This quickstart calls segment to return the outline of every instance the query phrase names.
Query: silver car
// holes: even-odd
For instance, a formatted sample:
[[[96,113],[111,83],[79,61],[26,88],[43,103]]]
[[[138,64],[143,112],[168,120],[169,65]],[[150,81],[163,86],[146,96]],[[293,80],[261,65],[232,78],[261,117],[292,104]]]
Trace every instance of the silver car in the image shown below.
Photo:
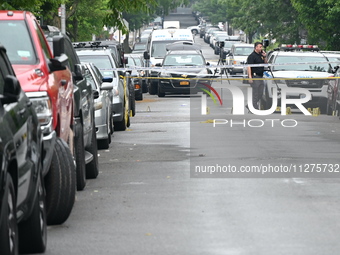
[[[93,91],[97,91],[99,93],[99,97],[94,100],[95,114],[95,120],[96,134],[98,149],[108,149],[111,142],[111,136],[113,132],[113,119],[112,115],[111,106],[110,92],[114,86],[110,83],[112,82],[112,78],[104,78],[98,68],[92,63],[83,63],[85,70],[85,75],[86,79],[91,85]]]

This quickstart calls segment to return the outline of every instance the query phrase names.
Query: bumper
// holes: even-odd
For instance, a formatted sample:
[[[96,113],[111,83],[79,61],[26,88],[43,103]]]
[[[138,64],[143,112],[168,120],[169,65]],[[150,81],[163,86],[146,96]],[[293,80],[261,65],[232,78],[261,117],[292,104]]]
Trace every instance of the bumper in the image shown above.
[[[117,96],[115,99],[114,97],[113,104],[112,102],[111,107],[113,119],[114,122],[121,121],[122,121],[123,117],[123,112],[124,106],[123,108],[123,103]]]
[[[106,139],[108,136],[108,129],[107,124],[102,124],[104,125],[96,125],[96,138],[97,140]]]
[[[208,80],[198,80],[200,81],[192,80],[173,80],[167,79],[169,80],[160,80],[159,87],[160,92],[167,92],[179,94],[193,94],[199,92],[203,92],[203,89],[209,90],[209,89],[206,85],[210,86],[212,81]],[[179,85],[182,84],[180,83],[185,84],[189,83],[189,85]]]
[[[54,148],[56,140],[56,132],[54,131],[53,130],[50,134],[43,137],[43,148],[44,146],[43,152],[44,156],[43,163],[43,176],[44,176],[48,173],[52,159],[54,151]]]

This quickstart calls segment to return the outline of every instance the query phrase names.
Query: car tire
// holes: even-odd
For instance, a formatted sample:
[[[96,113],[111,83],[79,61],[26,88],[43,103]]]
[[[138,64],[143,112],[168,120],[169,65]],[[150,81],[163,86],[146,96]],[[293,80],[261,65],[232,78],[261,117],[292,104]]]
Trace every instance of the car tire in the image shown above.
[[[86,165],[86,178],[89,179],[96,179],[99,173],[98,153],[98,149],[97,145],[95,128],[95,124],[93,122],[93,129],[90,147],[86,149],[88,150],[87,151],[91,153],[93,156],[93,160]]]
[[[110,115],[110,128],[111,136],[114,132],[114,125],[112,113]]]
[[[332,115],[333,111],[330,106],[329,100],[327,100],[326,113],[328,115]]]
[[[193,32],[191,33],[195,35],[198,34],[198,30],[196,29],[194,29],[190,32]]]
[[[135,100],[138,101],[142,101],[143,99],[143,93],[140,93],[136,98],[135,96]]]
[[[128,105],[125,104],[124,107],[123,115],[123,119],[121,121],[117,122],[114,123],[114,130],[117,131],[125,131],[127,127],[131,126],[130,125],[129,120],[130,122],[129,118],[129,114],[130,112],[131,111],[127,110]]]
[[[76,167],[77,185],[77,190],[80,191],[84,189],[86,185],[85,161],[85,154],[84,141],[83,126],[80,121],[73,127],[75,127],[74,146],[74,155],[76,163]]]
[[[148,91],[148,87],[146,82],[143,82],[142,85],[142,93],[147,93]]]
[[[134,89],[133,87],[131,91],[133,92],[130,92],[129,101],[130,99],[129,103],[130,105],[130,109],[132,112],[132,116],[135,116],[135,111],[136,113],[135,108],[136,108],[135,95]]]
[[[153,82],[150,82],[150,85],[148,89],[149,90],[149,94],[152,95],[156,95],[158,90],[157,88],[158,84]]]
[[[47,223],[49,225],[57,225],[61,224],[65,222],[69,216],[72,210],[75,201],[76,185],[76,173],[75,166],[73,160],[72,154],[67,145],[61,138],[57,138],[54,150],[54,153],[49,171],[45,177],[46,201]]]
[[[214,52],[214,54],[216,55],[220,54],[219,53],[216,49],[215,47]]]
[[[36,198],[34,202],[34,207],[32,213],[28,219],[23,222],[19,224],[19,253],[44,253],[46,249],[47,235],[46,205],[45,196],[45,188],[44,188],[42,175],[40,173],[38,180],[38,187],[37,194]]]
[[[18,253],[19,245],[17,220],[16,219],[16,199],[14,186],[13,181],[10,175],[11,174],[7,174],[5,185],[4,194],[1,206],[1,211],[2,209],[3,216],[0,220],[0,248],[1,254],[6,255],[17,255]]]
[[[165,92],[162,92],[159,86],[158,88],[158,94],[157,92],[159,98],[160,97],[165,97]]]

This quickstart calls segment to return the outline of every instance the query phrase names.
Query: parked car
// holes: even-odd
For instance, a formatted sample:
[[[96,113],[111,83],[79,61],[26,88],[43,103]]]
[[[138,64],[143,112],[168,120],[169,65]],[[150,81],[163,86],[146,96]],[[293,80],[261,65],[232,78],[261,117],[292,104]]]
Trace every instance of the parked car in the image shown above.
[[[99,172],[96,136],[94,105],[94,99],[99,97],[98,92],[92,90],[91,84],[88,83],[83,75],[84,71],[79,59],[68,36],[62,33],[56,28],[49,26],[45,28],[45,35],[53,51],[54,56],[61,56],[62,54],[66,54],[68,58],[68,68],[71,70],[73,79],[74,103],[73,115],[74,121],[72,124],[74,135],[74,142],[70,149],[73,151],[73,155],[76,163],[77,183],[77,190],[83,190],[86,185],[86,179],[92,179],[97,177]],[[54,47],[54,41],[61,41],[63,47]]]
[[[248,57],[254,50],[254,46],[251,44],[239,43],[241,44],[233,44],[230,51],[227,55],[226,61],[227,65],[239,65],[229,69],[229,74],[233,75],[237,73],[243,73],[243,69],[240,65],[246,63]]]
[[[143,54],[143,53],[146,49],[147,44],[144,42],[136,42],[133,47],[132,53],[139,53]]]
[[[158,64],[157,66],[168,67],[182,66],[191,67],[183,70],[175,69],[164,70],[159,73],[158,96],[163,98],[167,93],[180,94],[191,94],[205,91],[210,91],[211,81],[210,76],[213,72],[208,68],[197,67],[195,66],[210,65],[206,61],[200,49],[193,44],[191,46],[187,43],[181,45],[181,41],[177,43],[174,43],[167,46],[168,52],[164,58],[162,64]]]
[[[68,59],[65,53],[58,57],[54,57],[44,35],[39,23],[33,14],[27,11],[0,11],[0,21],[1,41],[7,49],[8,55],[22,88],[30,99],[37,113],[40,122],[43,135],[43,145],[44,151],[43,172],[46,194],[47,223],[51,225],[64,223],[71,213],[75,199],[76,183],[75,167],[69,146],[73,139],[73,132],[71,128],[73,123],[73,83],[71,71],[67,67]],[[55,41],[56,46],[62,47],[62,43],[59,39]]]
[[[289,45],[282,45],[278,49],[271,53],[268,59],[268,64],[274,64],[271,68],[270,72],[265,72],[266,76],[275,78],[278,80],[268,80],[264,92],[261,102],[264,108],[269,110],[273,103],[273,88],[291,87],[308,89],[312,95],[311,100],[303,104],[305,107],[316,108],[318,107],[322,113],[326,113],[327,107],[327,99],[328,95],[327,91],[329,83],[334,75],[332,68],[324,54],[320,53],[318,47],[314,45],[297,46]],[[290,97],[299,97],[302,95],[287,95]],[[281,100],[279,97],[276,105],[280,105]],[[296,107],[293,104],[292,107]],[[308,64],[309,62],[313,64]]]
[[[96,134],[98,149],[108,149],[111,142],[111,137],[113,133],[113,119],[111,105],[111,101],[110,92],[113,88],[112,82],[112,78],[104,78],[97,67],[92,63],[86,63],[82,62],[85,68],[85,76],[87,81],[91,86],[93,90],[98,92],[99,97],[95,99],[95,120]]]
[[[110,50],[101,48],[88,48],[78,47],[75,45],[77,54],[82,62],[90,62],[94,63],[102,73],[103,77],[108,77],[112,78],[112,82],[113,88],[111,92],[111,106],[113,117],[114,126],[114,130],[119,131],[126,130],[126,128],[130,126],[130,94],[128,85],[120,75],[118,71],[113,68],[117,68],[116,63],[114,59]]]
[[[42,166],[43,156],[42,133],[37,115],[31,102],[20,87],[20,83],[16,77],[8,58],[4,47],[0,44],[0,161],[1,165],[0,172],[0,248],[1,254],[18,254],[19,249],[21,253],[41,253],[45,251],[46,247],[47,233],[45,191]]]
[[[139,70],[134,68],[140,67],[143,62],[142,59],[141,55],[128,54],[124,55],[128,58],[127,68],[131,68],[130,73],[131,71],[131,75],[133,82],[134,86],[135,100],[139,101],[144,99],[143,98],[143,88],[142,90],[143,82],[143,76],[145,76],[145,74],[144,70]]]

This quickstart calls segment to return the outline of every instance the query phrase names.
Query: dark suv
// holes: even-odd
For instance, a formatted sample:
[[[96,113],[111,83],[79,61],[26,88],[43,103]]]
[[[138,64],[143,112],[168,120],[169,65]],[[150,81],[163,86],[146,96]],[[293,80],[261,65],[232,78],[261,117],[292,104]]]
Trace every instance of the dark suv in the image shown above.
[[[46,234],[46,214],[45,191],[42,172],[43,153],[42,138],[42,133],[37,115],[34,110],[32,103],[23,91],[9,61],[4,47],[0,44],[0,163],[1,167],[0,174],[0,250],[1,254],[18,254],[18,250],[24,253],[40,253],[45,251],[47,235]]]
[[[72,150],[76,161],[77,181],[77,190],[83,190],[86,185],[86,178],[96,178],[99,172],[98,167],[98,157],[96,137],[96,133],[94,111],[94,99],[99,97],[98,91],[92,91],[91,84],[87,82],[83,75],[84,69],[76,53],[70,40],[67,35],[63,34],[56,28],[49,26],[44,27],[45,34],[53,52],[54,56],[61,56],[62,54],[66,54],[68,58],[68,66],[72,73],[74,88],[74,108],[73,112],[74,118],[73,128],[74,134],[74,142]],[[62,41],[61,45],[64,47],[59,47],[59,41]]]
[[[121,131],[126,130],[126,128],[130,126],[130,117],[131,103],[132,99],[131,97],[132,93],[129,84],[126,79],[123,78],[123,73],[114,69],[118,68],[118,65],[113,56],[112,52],[105,47],[84,47],[80,44],[73,43],[77,52],[78,56],[82,62],[94,63],[100,71],[105,79],[108,77],[112,78],[112,82],[113,88],[111,92],[111,100],[112,104],[111,107],[113,116],[114,128],[115,131]]]

